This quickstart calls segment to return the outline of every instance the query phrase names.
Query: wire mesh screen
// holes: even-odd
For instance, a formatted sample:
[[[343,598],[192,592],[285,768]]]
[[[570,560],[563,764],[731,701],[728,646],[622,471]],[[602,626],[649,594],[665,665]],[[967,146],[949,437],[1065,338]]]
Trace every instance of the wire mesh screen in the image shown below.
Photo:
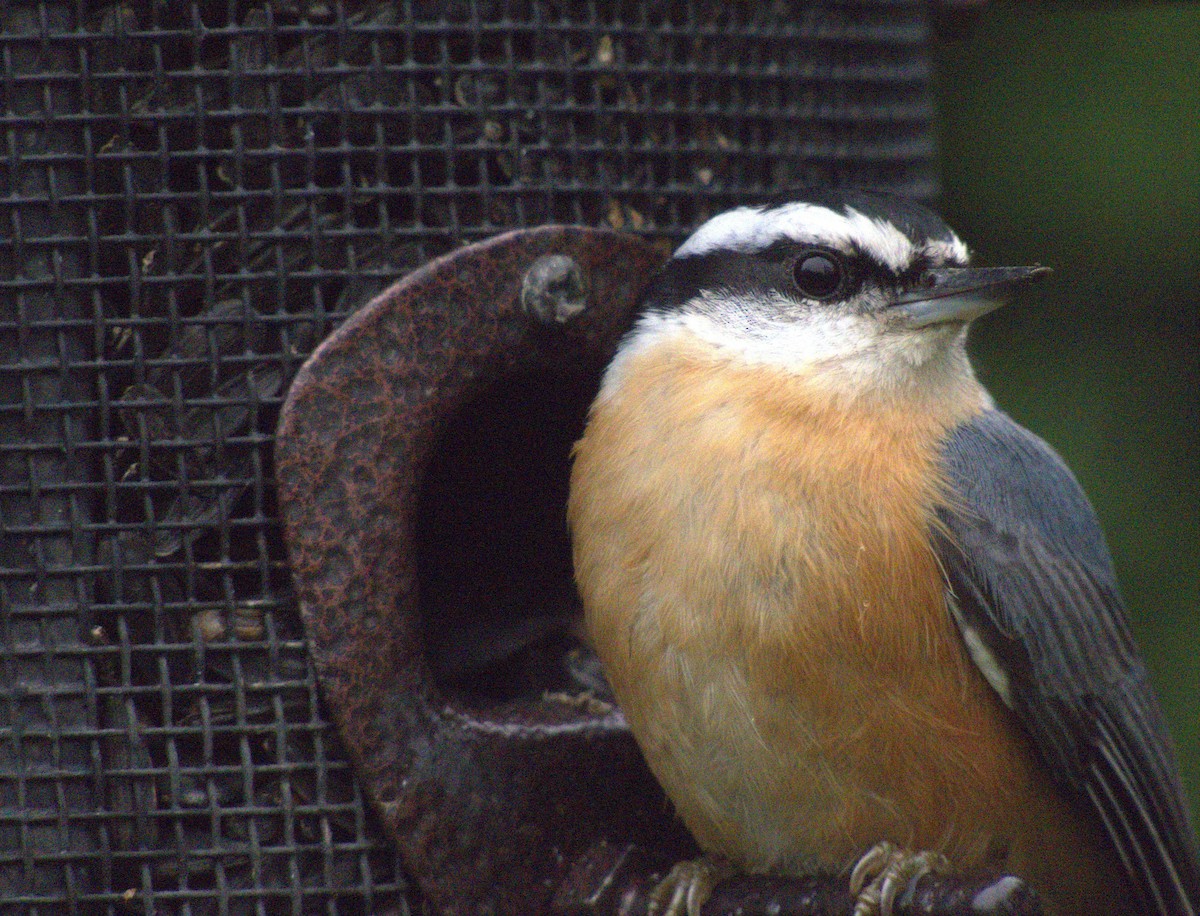
[[[0,469],[0,910],[36,913],[402,913],[413,903],[395,854],[375,823],[322,706],[286,569],[273,493],[271,437],[287,383],[315,343],[389,282],[435,255],[505,229],[554,221],[609,226],[674,240],[714,210],[798,184],[847,181],[928,196],[933,190],[926,6],[916,0],[811,3],[663,0],[659,2],[250,0],[9,3],[0,11]]]

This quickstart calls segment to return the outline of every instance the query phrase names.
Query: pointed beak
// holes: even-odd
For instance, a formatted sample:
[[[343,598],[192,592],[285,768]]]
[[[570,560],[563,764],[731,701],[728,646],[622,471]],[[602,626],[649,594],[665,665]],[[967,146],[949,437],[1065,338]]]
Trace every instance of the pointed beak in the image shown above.
[[[1039,266],[1026,267],[966,268],[935,268],[924,272],[919,286],[898,295],[888,313],[909,328],[917,329],[949,322],[965,323],[997,309],[1009,300],[1017,287],[1050,274],[1050,268]]]

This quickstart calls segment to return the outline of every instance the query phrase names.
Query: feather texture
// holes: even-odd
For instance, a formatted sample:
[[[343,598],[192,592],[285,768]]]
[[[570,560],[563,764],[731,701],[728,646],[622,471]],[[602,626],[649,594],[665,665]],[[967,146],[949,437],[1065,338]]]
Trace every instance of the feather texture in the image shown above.
[[[944,529],[937,546],[963,626],[984,641],[1009,678],[1013,709],[1049,769],[1071,796],[1090,801],[1147,907],[1160,916],[1193,916],[1200,907],[1200,878],[1194,834],[1173,760],[1170,739],[1143,664],[1133,643],[1105,541],[1095,515],[1071,472],[1049,446],[999,412],[991,409],[956,428],[942,451],[945,475],[957,504],[939,513]]]

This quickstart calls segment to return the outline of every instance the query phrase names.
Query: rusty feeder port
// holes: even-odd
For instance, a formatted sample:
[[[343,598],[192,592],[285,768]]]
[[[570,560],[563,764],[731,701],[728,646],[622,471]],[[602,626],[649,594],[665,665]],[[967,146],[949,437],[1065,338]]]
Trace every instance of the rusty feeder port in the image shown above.
[[[284,406],[276,450],[280,496],[292,569],[323,692],[367,787],[429,902],[444,913],[546,913],[576,869],[635,844],[673,857],[693,850],[643,763],[618,711],[589,687],[592,669],[570,633],[577,613],[564,511],[571,444],[579,435],[599,378],[662,251],[637,238],[608,231],[551,227],[509,233],[430,262],[384,292],[323,343],[298,375]]]

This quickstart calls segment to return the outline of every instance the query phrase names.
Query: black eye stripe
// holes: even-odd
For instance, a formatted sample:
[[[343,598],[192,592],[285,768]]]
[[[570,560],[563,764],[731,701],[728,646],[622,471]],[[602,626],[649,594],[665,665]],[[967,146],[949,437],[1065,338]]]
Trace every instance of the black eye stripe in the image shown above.
[[[900,288],[908,288],[917,282],[924,273],[932,264],[932,260],[927,254],[918,254],[908,266],[895,277],[895,284]]]

